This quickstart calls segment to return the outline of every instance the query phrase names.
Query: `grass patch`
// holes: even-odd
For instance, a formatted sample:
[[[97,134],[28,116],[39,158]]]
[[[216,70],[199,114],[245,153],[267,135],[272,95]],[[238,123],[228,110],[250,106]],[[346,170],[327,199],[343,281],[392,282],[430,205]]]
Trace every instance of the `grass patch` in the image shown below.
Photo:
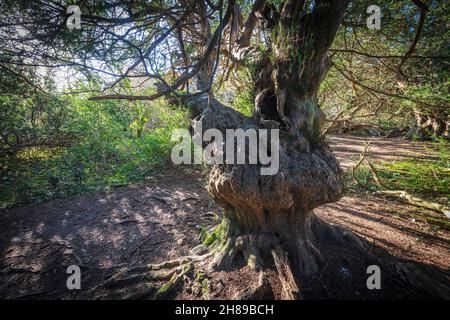
[[[381,162],[374,164],[383,183],[389,190],[402,190],[421,198],[446,205],[450,207],[450,152],[449,143],[444,141],[440,141],[435,144],[434,152],[430,152],[430,158],[426,160],[417,160],[413,159],[409,160],[390,162]],[[411,218],[417,219],[427,223],[433,228],[439,228],[450,230],[450,222],[446,217],[436,213],[416,214],[409,211],[406,215]],[[367,163],[359,167],[355,174],[357,179],[368,188],[369,192],[374,192],[379,190],[367,165]],[[346,174],[347,181],[347,185],[350,189],[361,190],[361,187],[353,181],[350,169]],[[435,150],[438,150],[437,156],[431,156],[436,154]]]
[[[440,141],[434,144],[437,148],[438,152],[436,157],[431,157],[426,160],[414,160],[416,159],[387,163],[387,162],[379,164],[380,175],[385,182],[388,188],[404,190],[415,194],[433,198],[444,197],[450,198],[450,144],[445,141]]]
[[[428,224],[440,227],[441,228],[450,231],[450,222],[449,220],[444,218],[430,217],[426,217],[426,220]]]

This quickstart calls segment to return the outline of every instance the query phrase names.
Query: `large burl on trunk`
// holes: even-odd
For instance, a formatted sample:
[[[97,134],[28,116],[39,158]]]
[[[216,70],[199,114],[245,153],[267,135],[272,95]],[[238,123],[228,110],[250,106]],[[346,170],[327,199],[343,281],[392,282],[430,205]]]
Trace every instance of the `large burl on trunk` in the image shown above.
[[[343,194],[343,178],[341,168],[324,141],[317,139],[310,146],[308,152],[299,147],[292,133],[285,131],[280,135],[279,160],[279,171],[273,175],[260,175],[261,165],[213,165],[209,176],[208,190],[217,203],[225,209],[222,223],[216,231],[219,236],[211,248],[215,255],[210,266],[216,268],[223,268],[232,263],[240,253],[251,267],[262,270],[264,266],[273,261],[279,272],[284,288],[284,298],[297,298],[298,292],[295,277],[301,279],[310,276],[318,271],[324,260],[319,249],[325,240],[341,240],[343,233],[335,227],[326,224],[319,220],[312,210],[322,204],[337,201]],[[238,129],[263,128],[274,122],[266,121],[259,125],[253,118],[248,118],[214,100],[198,98],[196,105],[201,105],[200,99],[205,103],[204,111],[193,122],[194,131],[198,130],[197,126],[201,125],[203,131],[213,128],[219,129],[224,135],[226,129]]]
[[[230,258],[240,250],[250,265],[258,267],[265,256],[270,255],[273,249],[280,247],[289,253],[288,257],[295,267],[294,271],[299,276],[308,276],[316,272],[322,259],[318,245],[318,241],[324,234],[322,229],[323,225],[314,214],[312,209],[322,204],[336,201],[341,197],[343,189],[341,172],[336,161],[328,149],[324,146],[317,146],[308,153],[302,153],[282,147],[281,154],[281,164],[279,172],[273,176],[260,176],[258,166],[217,166],[212,170],[208,185],[208,190],[217,202],[225,209],[224,234],[226,241],[224,242],[223,255],[219,255],[218,263],[231,263]]]
[[[194,134],[202,134],[209,129],[217,129],[225,136],[227,129],[280,129],[279,151],[272,148],[271,152],[279,152],[279,170],[273,175],[261,175],[261,164],[216,164],[211,167],[207,188],[216,202],[224,208],[223,221],[214,231],[213,241],[208,241],[208,254],[179,259],[176,265],[188,261],[197,263],[202,269],[205,264],[214,269],[225,269],[237,259],[244,258],[248,265],[261,273],[257,284],[240,292],[236,299],[267,298],[270,290],[264,271],[274,265],[281,283],[281,299],[297,299],[302,297],[298,284],[309,280],[323,268],[327,259],[322,250],[327,246],[353,254],[365,261],[362,270],[371,264],[378,264],[386,273],[384,283],[390,281],[397,286],[424,289],[424,283],[428,283],[427,291],[444,297],[448,296],[448,290],[436,281],[430,279],[415,268],[398,263],[392,267],[372,255],[360,238],[344,228],[321,221],[312,210],[323,204],[338,201],[343,193],[343,175],[338,163],[323,138],[318,135],[325,118],[317,103],[317,94],[320,85],[330,66],[328,52],[340,24],[349,0],[316,0],[312,7],[307,0],[282,1],[280,5],[268,4],[261,0],[257,0],[243,29],[243,36],[237,41],[238,47],[229,52],[229,56],[238,63],[244,54],[251,52],[245,48],[252,33],[246,30],[255,24],[256,16],[264,16],[264,25],[271,37],[268,48],[249,59],[255,87],[255,104],[253,117],[247,117],[217,101],[211,94],[183,97],[181,103],[191,108],[194,119],[192,125]],[[399,272],[405,280],[399,286],[396,277]],[[226,139],[225,144],[235,143]],[[223,146],[224,154],[228,148]],[[235,146],[228,150],[237,150]]]

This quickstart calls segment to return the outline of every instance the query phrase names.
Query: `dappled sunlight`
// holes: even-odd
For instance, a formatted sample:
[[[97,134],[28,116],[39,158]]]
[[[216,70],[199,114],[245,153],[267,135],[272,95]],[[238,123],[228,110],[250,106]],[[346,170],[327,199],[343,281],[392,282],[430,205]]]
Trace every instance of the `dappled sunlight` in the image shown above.
[[[119,265],[128,264],[131,258],[135,261],[157,262],[183,255],[190,254],[186,247],[198,243],[198,227],[216,222],[210,216],[199,214],[198,205],[204,208],[204,213],[210,211],[210,203],[204,195],[200,196],[199,187],[195,182],[197,178],[187,178],[185,186],[175,185],[160,186],[155,184],[129,189],[121,189],[116,192],[87,196],[62,203],[48,204],[38,207],[24,207],[9,213],[5,213],[0,216],[5,222],[10,218],[21,223],[6,229],[0,242],[1,260],[4,266],[9,265],[13,268],[22,268],[21,275],[28,280],[21,285],[33,283],[58,291],[65,287],[62,281],[56,288],[54,282],[65,277],[65,268],[71,264],[80,265],[91,272],[104,272]],[[58,276],[53,282],[45,270],[55,267],[58,271]],[[8,286],[10,282],[6,281],[1,286]],[[20,290],[13,290],[18,297]]]
[[[0,299],[218,299],[249,300],[450,298],[450,137],[448,23],[450,16],[445,1],[405,0],[393,1],[301,0],[92,1],[8,1],[0,7]]]
[[[439,266],[445,269],[450,269],[450,259],[445,258],[450,251],[450,236],[445,230],[430,232],[430,226],[425,222],[416,220],[412,218],[405,219],[398,216],[399,213],[406,214],[417,209],[410,205],[406,205],[368,196],[352,196],[345,197],[336,203],[324,205],[315,210],[318,215],[327,221],[339,224],[346,227],[365,238],[373,246],[384,249],[398,257],[407,257],[418,262],[422,262]]]
[[[407,159],[424,159],[429,160],[437,157],[436,147],[429,143],[423,142],[413,142],[400,138],[382,138],[364,137],[348,135],[333,135],[328,138],[332,145],[336,156],[340,163],[342,168],[346,169],[350,168],[358,158],[359,154],[362,150],[365,142],[372,141],[370,155],[373,160],[378,161],[399,161]]]
[[[25,281],[17,288],[7,288],[10,282],[5,282],[3,288],[15,296],[25,296],[30,292],[25,288],[32,283],[38,289],[36,293],[52,291],[55,296],[64,295],[65,268],[71,264],[82,265],[87,283],[95,285],[98,274],[107,274],[131,263],[157,263],[190,254],[190,249],[200,243],[200,228],[217,224],[220,220],[220,211],[208,196],[196,177],[190,176],[182,182],[148,184],[130,188],[119,188],[112,192],[82,197],[64,202],[49,203],[36,207],[23,207],[0,216],[3,219],[23,222],[12,224],[6,233],[0,245],[3,266],[10,265]],[[450,268],[450,260],[445,258],[450,250],[450,235],[442,231],[430,231],[428,224],[403,217],[415,208],[390,201],[365,195],[351,194],[336,202],[319,207],[315,211],[323,220],[347,227],[365,240],[371,253],[389,254],[398,259],[405,259],[444,269]],[[50,270],[56,270],[56,277],[52,279]],[[354,148],[352,155],[358,155],[358,148]],[[8,276],[12,281],[16,277],[12,274]],[[231,272],[242,270],[237,266]],[[343,154],[338,150],[337,154],[340,158]],[[356,138],[357,143],[365,141]],[[378,145],[378,139],[373,144]]]

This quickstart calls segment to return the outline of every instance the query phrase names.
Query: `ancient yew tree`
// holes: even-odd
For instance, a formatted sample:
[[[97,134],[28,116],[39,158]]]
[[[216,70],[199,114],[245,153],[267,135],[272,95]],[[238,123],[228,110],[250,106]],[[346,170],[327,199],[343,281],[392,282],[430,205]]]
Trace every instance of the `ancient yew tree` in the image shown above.
[[[270,46],[256,63],[254,77],[256,86],[255,117],[248,119],[230,110],[215,113],[216,107],[200,116],[203,127],[220,125],[219,129],[234,128],[262,128],[281,127],[280,168],[277,174],[272,176],[260,176],[257,166],[216,166],[212,170],[208,186],[209,193],[225,208],[224,235],[225,240],[215,263],[229,263],[237,252],[242,252],[249,263],[258,267],[271,255],[281,273],[286,272],[287,260],[293,266],[294,274],[300,277],[306,277],[318,271],[322,259],[318,242],[330,231],[315,216],[312,209],[322,204],[338,200],[343,192],[342,176],[337,162],[319,136],[321,114],[317,104],[317,95],[318,88],[329,67],[327,52],[342,19],[347,1],[318,1],[312,7],[301,1],[288,1],[279,6],[266,8],[265,14],[269,16],[270,32],[277,36],[270,40]],[[290,279],[286,274],[283,278]]]
[[[364,252],[364,247],[360,239],[341,228],[324,223],[314,214],[313,209],[321,205],[339,200],[343,193],[343,175],[338,163],[320,133],[325,117],[318,104],[317,95],[320,85],[331,65],[329,50],[351,0],[224,1],[163,0],[159,1],[79,1],[81,29],[68,29],[66,23],[73,16],[62,3],[50,1],[6,1],[2,22],[1,64],[15,66],[25,65],[74,68],[89,77],[93,74],[103,76],[105,82],[101,92],[93,92],[91,99],[153,100],[162,97],[191,111],[193,129],[201,124],[203,131],[213,128],[225,133],[226,129],[280,129],[280,166],[276,175],[260,175],[261,164],[249,165],[218,164],[211,166],[207,186],[209,193],[223,209],[223,221],[214,231],[217,236],[205,255],[189,257],[154,267],[158,269],[183,265],[189,262],[206,262],[210,268],[223,268],[242,257],[253,268],[261,271],[260,284],[245,294],[252,297],[264,297],[264,267],[275,265],[282,287],[282,298],[299,298],[298,284],[320,271],[327,259],[321,251],[328,242]],[[219,102],[212,89],[219,81],[219,72],[226,74],[230,68],[243,69],[249,72],[254,83],[254,112],[250,117]],[[125,82],[131,79],[135,93],[123,90]],[[183,267],[180,275],[187,273],[190,267]]]

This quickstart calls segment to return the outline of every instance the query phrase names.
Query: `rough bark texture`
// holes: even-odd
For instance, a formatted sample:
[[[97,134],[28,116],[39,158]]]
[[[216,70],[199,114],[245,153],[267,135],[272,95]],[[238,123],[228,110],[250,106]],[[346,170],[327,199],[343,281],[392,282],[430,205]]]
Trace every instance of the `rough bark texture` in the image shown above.
[[[317,141],[319,136],[319,129],[324,119],[324,114],[320,110],[317,104],[317,93],[320,85],[330,67],[330,63],[327,54],[328,49],[331,45],[342,19],[348,1],[316,1],[314,8],[307,8],[308,1],[286,1],[281,9],[277,24],[270,31],[277,35],[272,40],[270,49],[257,65],[255,74],[256,118],[258,122],[261,117],[268,119],[279,120],[289,129],[289,133],[295,138],[297,147],[302,151],[309,151]]]
[[[203,131],[214,128],[225,134],[226,129],[281,128],[279,157],[280,161],[279,170],[275,175],[265,176],[260,174],[261,165],[213,165],[207,188],[212,196],[225,210],[225,216],[220,231],[221,241],[214,246],[217,253],[211,266],[222,267],[230,262],[240,252],[252,267],[259,268],[267,261],[274,262],[283,284],[284,298],[294,298],[298,295],[294,276],[300,279],[310,276],[319,270],[322,259],[320,252],[320,241],[338,234],[335,230],[319,221],[312,210],[320,205],[338,200],[343,194],[343,179],[340,167],[328,147],[319,137],[320,126],[323,121],[316,97],[319,86],[329,67],[327,51],[336,33],[348,1],[317,1],[314,9],[307,9],[307,1],[286,1],[281,6],[277,22],[271,25],[279,35],[258,63],[254,77],[256,89],[255,117],[249,118],[205,95],[185,101],[199,114],[193,122],[193,127],[201,126]]]
[[[445,110],[438,112],[429,112],[425,114],[417,109],[414,110],[414,116],[415,118],[406,136],[415,137],[421,140],[425,140],[430,139],[431,135],[433,135],[436,137],[450,138],[450,114]]]
[[[252,268],[261,270],[258,285],[246,289],[236,295],[236,299],[266,298],[268,285],[264,273],[264,267],[274,266],[277,271],[282,289],[281,298],[286,299],[296,299],[301,297],[298,283],[318,272],[325,259],[322,249],[328,244],[347,250],[356,249],[359,255],[387,269],[393,269],[373,257],[359,238],[343,228],[325,223],[314,214],[313,209],[320,205],[338,200],[343,194],[343,175],[338,163],[319,134],[324,117],[317,104],[317,90],[329,67],[327,52],[332,43],[349,1],[345,0],[321,0],[311,1],[294,0],[263,6],[263,1],[256,1],[244,29],[243,36],[238,38],[232,22],[228,27],[229,39],[237,39],[238,50],[228,52],[235,61],[241,60],[258,15],[266,17],[264,26],[273,35],[269,48],[252,67],[255,84],[255,111],[253,117],[247,117],[235,110],[223,105],[208,93],[180,97],[180,102],[190,107],[194,119],[192,123],[194,136],[209,129],[218,129],[225,137],[226,129],[267,129],[280,128],[279,169],[274,175],[261,175],[261,164],[212,164],[207,189],[216,202],[224,208],[223,222],[214,230],[215,236],[208,244],[209,250],[205,255],[185,257],[159,265],[151,266],[153,270],[177,267],[168,283],[157,291],[157,298],[175,286],[191,269],[194,262],[202,268],[207,264],[212,268],[223,268],[233,263],[233,259],[241,255]],[[197,89],[203,92],[211,75],[211,67],[205,66],[197,76]],[[447,290],[440,287],[437,291],[445,297]],[[396,274],[406,269],[392,271]],[[203,251],[204,246],[200,245],[199,250]],[[226,145],[223,149],[226,158]]]
[[[217,203],[225,209],[224,220],[221,226],[219,243],[215,244],[216,255],[211,266],[217,268],[222,268],[232,263],[237,254],[241,254],[249,265],[257,269],[273,261],[279,270],[280,278],[286,290],[284,294],[285,298],[296,298],[294,275],[300,279],[310,276],[318,271],[323,259],[320,253],[320,242],[335,231],[323,224],[315,215],[312,210],[321,204],[337,201],[343,194],[343,176],[338,163],[325,143],[318,141],[309,152],[293,147],[288,132],[283,132],[280,141],[280,165],[277,175],[260,175],[261,165],[214,165],[211,169],[208,185],[208,190]],[[249,118],[205,95],[190,101],[196,108],[204,110],[193,122],[194,132],[200,124],[203,132],[211,128],[216,128],[224,134],[226,129],[246,129],[263,127],[263,124],[257,124],[253,118]],[[265,122],[267,126],[274,122]]]
[[[260,175],[261,164],[217,164],[212,166],[207,188],[210,194],[224,209],[223,222],[217,227],[215,240],[210,246],[211,268],[223,268],[231,264],[236,257],[242,256],[252,268],[262,270],[269,265],[273,265],[278,273],[284,300],[301,298],[298,283],[309,278],[320,270],[324,261],[323,248],[329,244],[341,246],[344,250],[353,249],[362,257],[396,273],[398,272],[371,255],[360,239],[343,228],[325,223],[314,214],[313,209],[320,205],[338,200],[343,195],[343,175],[338,163],[319,134],[323,116],[317,104],[317,90],[329,67],[327,51],[336,33],[348,1],[317,0],[314,7],[307,7],[308,1],[284,1],[277,10],[279,14],[267,13],[274,7],[264,8],[264,14],[273,17],[270,26],[277,35],[254,69],[255,93],[255,111],[253,117],[247,117],[205,94],[184,99],[183,103],[190,106],[195,118],[192,123],[193,133],[204,132],[209,129],[218,129],[224,136],[227,129],[265,129],[280,128],[279,169],[275,175]],[[237,298],[264,297],[265,280],[263,270],[262,277],[256,286],[238,294]],[[226,158],[226,145],[223,150]]]

